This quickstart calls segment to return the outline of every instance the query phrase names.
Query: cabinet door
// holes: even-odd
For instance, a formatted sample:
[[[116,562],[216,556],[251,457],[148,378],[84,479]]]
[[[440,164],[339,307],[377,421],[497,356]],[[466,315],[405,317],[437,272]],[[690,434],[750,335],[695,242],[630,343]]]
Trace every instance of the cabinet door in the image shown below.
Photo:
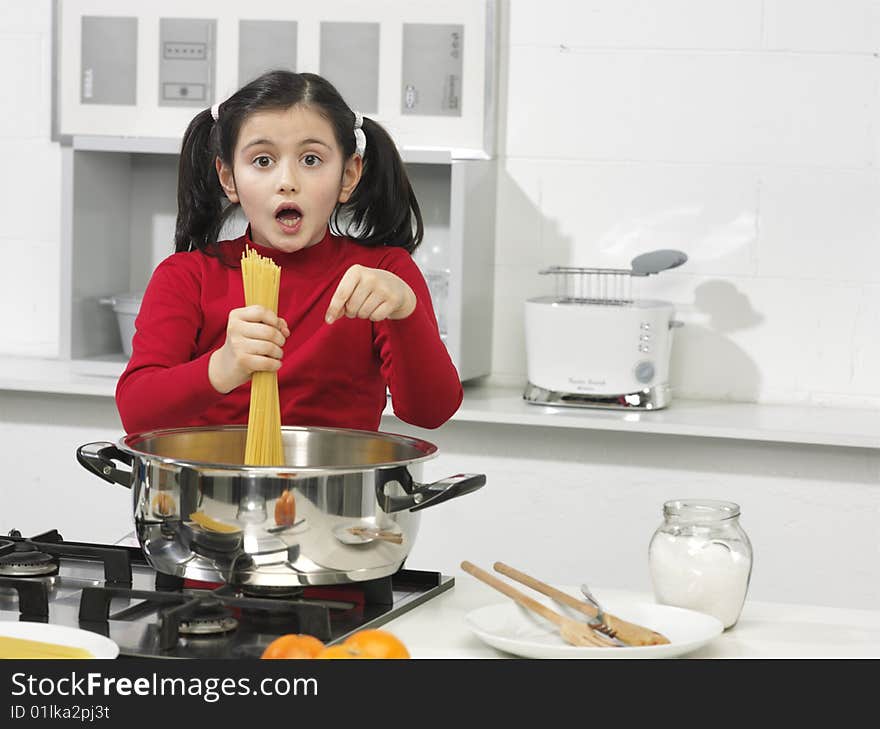
[[[219,3],[214,0],[155,0],[138,6],[103,0],[66,0],[58,3],[56,127],[61,136],[106,136],[179,140],[195,113],[225,98],[261,72],[274,68],[323,74],[336,85],[349,105],[388,127],[400,147],[451,150],[457,158],[486,158],[494,155],[497,0],[445,0],[441,3],[384,0],[372,3],[338,0],[293,5],[286,0],[250,0],[245,4]]]

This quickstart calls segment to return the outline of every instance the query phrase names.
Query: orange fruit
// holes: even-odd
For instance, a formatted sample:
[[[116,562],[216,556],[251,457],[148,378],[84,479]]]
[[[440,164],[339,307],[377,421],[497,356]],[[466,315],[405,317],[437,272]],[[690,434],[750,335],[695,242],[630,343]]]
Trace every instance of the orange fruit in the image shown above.
[[[410,658],[410,654],[405,646],[397,637],[386,631],[375,629],[368,629],[357,632],[346,639],[343,643],[326,648],[316,657],[321,658],[358,658],[397,659]]]
[[[373,658],[382,658],[397,659],[410,658],[410,654],[404,644],[395,636],[388,632],[376,629],[358,631],[343,642],[346,647],[354,652]]]
[[[325,647],[324,643],[313,636],[304,634],[287,634],[276,639],[268,645],[260,657],[264,659],[280,659],[315,658]]]
[[[365,658],[367,657],[351,652],[345,645],[337,644],[325,648],[314,657],[317,659],[358,659]]]

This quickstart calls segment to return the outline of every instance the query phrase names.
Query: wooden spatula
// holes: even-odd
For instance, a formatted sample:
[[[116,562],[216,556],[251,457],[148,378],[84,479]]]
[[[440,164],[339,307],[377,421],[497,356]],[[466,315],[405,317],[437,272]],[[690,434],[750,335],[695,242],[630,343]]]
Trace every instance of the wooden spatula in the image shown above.
[[[559,614],[548,607],[522,593],[518,590],[481,569],[468,561],[462,561],[461,568],[466,572],[508,596],[524,607],[540,615],[558,627],[562,638],[567,642],[576,646],[603,647],[615,647],[614,643],[608,637],[595,633],[587,624]]]
[[[493,566],[495,570],[550,597],[560,603],[577,610],[591,619],[595,619],[599,613],[595,607],[513,568],[501,562],[496,562]],[[631,646],[642,646],[668,644],[669,640],[661,634],[643,626],[629,622],[605,612],[602,622],[608,627],[609,633],[625,644]]]

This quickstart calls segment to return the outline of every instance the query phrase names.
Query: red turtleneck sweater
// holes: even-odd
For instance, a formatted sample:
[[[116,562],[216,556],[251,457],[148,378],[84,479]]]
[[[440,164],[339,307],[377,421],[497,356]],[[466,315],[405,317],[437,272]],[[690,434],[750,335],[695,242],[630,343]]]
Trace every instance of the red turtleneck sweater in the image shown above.
[[[222,261],[198,251],[172,254],[156,268],[148,285],[136,323],[132,356],[117,385],[116,401],[125,431],[132,434],[160,428],[247,423],[251,383],[247,383],[224,395],[214,389],[208,379],[209,356],[224,343],[229,311],[245,305],[239,260],[246,244],[282,266],[278,313],[287,321],[291,332],[278,375],[282,423],[286,425],[324,426],[377,430],[386,401],[386,383],[397,417],[419,427],[435,428],[448,420],[460,405],[463,393],[459,377],[441,340],[426,283],[410,254],[398,247],[367,247],[329,233],[319,244],[290,254],[253,244],[247,236],[220,243]],[[353,264],[388,270],[407,282],[417,296],[417,307],[407,319],[377,322],[344,317],[327,326],[324,314],[343,274]]]

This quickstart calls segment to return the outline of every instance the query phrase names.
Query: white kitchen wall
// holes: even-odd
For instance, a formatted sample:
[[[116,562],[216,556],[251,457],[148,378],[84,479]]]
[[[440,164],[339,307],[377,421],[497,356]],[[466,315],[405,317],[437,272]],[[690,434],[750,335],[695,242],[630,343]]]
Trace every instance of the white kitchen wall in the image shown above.
[[[54,357],[58,355],[60,314],[59,289],[60,274],[61,162],[59,145],[51,141],[51,96],[52,74],[51,0],[4,0],[0,28],[0,67],[4,86],[0,98],[0,143],[2,150],[3,171],[0,175],[0,261],[0,311],[4,312],[0,329],[0,353],[7,354]]]
[[[880,62],[880,2],[858,0],[510,0],[502,28],[502,114],[496,251],[494,373],[516,381],[525,377],[522,299],[551,291],[536,271],[547,265],[624,266],[638,253],[660,247],[682,248],[691,258],[685,266],[642,283],[640,294],[676,301],[686,326],[678,331],[672,373],[676,396],[767,402],[796,402],[863,407],[880,406],[880,351],[876,334],[880,320]]]

